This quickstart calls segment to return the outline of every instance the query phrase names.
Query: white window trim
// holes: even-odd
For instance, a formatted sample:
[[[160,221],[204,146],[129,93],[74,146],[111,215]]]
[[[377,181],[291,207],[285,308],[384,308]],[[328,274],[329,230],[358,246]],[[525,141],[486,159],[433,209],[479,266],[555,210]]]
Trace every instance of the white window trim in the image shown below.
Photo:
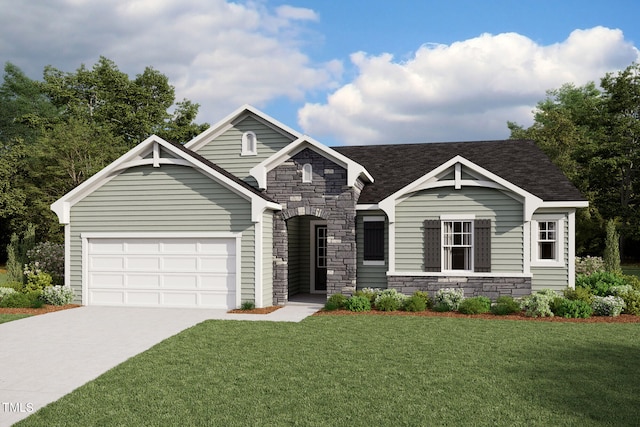
[[[257,137],[255,133],[251,131],[243,132],[242,138],[241,149],[241,156],[253,156],[257,155],[257,141],[258,143]],[[249,136],[253,136],[253,147],[248,147],[249,141]]]
[[[305,163],[302,167],[302,182],[305,183],[312,183],[313,169],[313,167],[311,163]]]
[[[386,223],[386,219],[385,216],[363,216],[363,223],[366,222],[381,222]],[[386,265],[386,260],[364,260],[364,253],[363,255],[363,265],[372,266],[382,266]]]
[[[565,214],[546,214],[542,215],[536,215],[531,222],[531,267],[566,267],[564,252],[565,254],[565,236],[566,218]],[[546,259],[539,259],[539,222],[551,222],[554,221],[557,223],[556,242],[556,260]]]
[[[441,272],[449,274],[472,273],[475,271],[474,260],[475,248],[474,233],[475,223],[474,225],[475,215],[471,214],[471,215],[440,215],[441,224],[440,228],[441,234]],[[444,242],[445,242],[445,230],[444,223],[447,222],[470,222],[470,238],[471,242],[470,247],[471,247],[469,263],[470,269],[466,269],[462,270],[458,269],[445,269],[446,259],[447,254],[446,254]]]

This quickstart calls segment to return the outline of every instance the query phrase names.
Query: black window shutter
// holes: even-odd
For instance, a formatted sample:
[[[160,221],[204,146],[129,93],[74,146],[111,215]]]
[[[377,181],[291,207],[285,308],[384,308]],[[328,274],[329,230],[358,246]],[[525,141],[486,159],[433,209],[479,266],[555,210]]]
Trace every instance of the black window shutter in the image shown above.
[[[384,228],[385,224],[384,221],[366,221],[364,224],[364,260],[373,261],[384,261]]]
[[[474,272],[491,272],[491,219],[477,219],[474,223]]]
[[[441,271],[441,224],[440,220],[424,220],[424,246],[425,250],[424,257],[424,268],[426,272],[437,272]]]

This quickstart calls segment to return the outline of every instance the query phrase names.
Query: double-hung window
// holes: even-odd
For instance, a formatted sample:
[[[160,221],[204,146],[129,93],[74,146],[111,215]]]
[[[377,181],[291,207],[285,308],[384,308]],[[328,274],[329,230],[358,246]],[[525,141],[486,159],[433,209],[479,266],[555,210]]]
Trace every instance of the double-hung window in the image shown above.
[[[560,267],[565,265],[564,256],[564,235],[565,219],[564,215],[544,214],[535,216],[531,226],[532,246],[531,244],[532,258],[532,266],[538,266]]]
[[[558,225],[557,221],[540,221],[538,224],[538,251],[539,259],[544,260],[556,260],[557,256],[557,233]]]
[[[442,221],[443,243],[443,270],[460,270],[473,271],[473,221]]]

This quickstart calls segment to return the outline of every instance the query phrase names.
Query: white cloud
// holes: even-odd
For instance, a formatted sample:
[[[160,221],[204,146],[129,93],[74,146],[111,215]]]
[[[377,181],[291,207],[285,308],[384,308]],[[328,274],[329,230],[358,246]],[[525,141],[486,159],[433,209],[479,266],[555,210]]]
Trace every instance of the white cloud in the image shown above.
[[[45,65],[50,64],[65,71],[74,71],[83,63],[91,67],[101,55],[113,60],[121,70],[132,75],[142,72],[146,66],[152,66],[167,76],[176,89],[176,99],[188,98],[201,104],[199,121],[214,121],[241,105],[249,102],[259,107],[276,98],[286,97],[299,101],[303,100],[305,93],[335,87],[343,68],[339,60],[315,65],[301,48],[310,29],[303,27],[319,18],[311,9],[283,6],[271,11],[261,2],[236,3],[223,0],[53,0],[35,5],[29,2],[16,3],[10,0],[0,0],[0,28],[0,62],[11,61],[33,78],[39,78]]]
[[[360,144],[494,139],[508,138],[507,120],[530,126],[534,105],[544,98],[546,90],[571,82],[580,85],[590,81],[598,81],[606,72],[623,68],[640,58],[638,50],[626,40],[620,30],[597,27],[585,30],[574,30],[564,42],[544,47],[517,33],[483,34],[475,38],[446,45],[426,44],[420,47],[411,60],[395,62],[391,54],[371,55],[361,52],[351,54],[351,62],[357,69],[357,76],[329,95],[324,103],[308,103],[298,112],[299,122],[305,132],[318,138],[327,137],[346,144]]]

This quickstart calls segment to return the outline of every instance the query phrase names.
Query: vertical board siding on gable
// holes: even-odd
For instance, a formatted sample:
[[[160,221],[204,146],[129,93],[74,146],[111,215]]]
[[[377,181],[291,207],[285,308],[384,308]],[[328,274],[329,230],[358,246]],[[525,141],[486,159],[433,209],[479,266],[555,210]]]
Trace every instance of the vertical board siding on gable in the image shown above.
[[[197,153],[221,167],[251,184],[256,185],[255,179],[249,175],[249,169],[258,164],[289,144],[292,140],[253,118],[249,117],[243,120],[198,150]],[[241,145],[242,134],[247,131],[253,131],[257,137],[257,156],[241,156]]]
[[[254,226],[251,220],[251,203],[230,190],[193,169],[180,166],[164,165],[158,169],[148,166],[136,167],[123,172],[72,207],[71,212],[71,285],[76,293],[76,302],[80,303],[82,287],[82,259],[80,234],[85,232],[242,232],[241,255],[242,299],[253,300],[255,271],[254,256]]]
[[[273,253],[273,211],[267,211],[263,213],[263,235],[262,262],[263,260],[262,271],[263,299],[263,303],[265,306],[269,306],[273,305]]]
[[[364,222],[363,218],[366,216],[378,216],[387,217],[383,211],[361,211],[357,212],[356,223],[357,268],[357,288],[360,289],[365,287],[382,288],[387,288],[387,280],[386,273],[388,269],[388,221],[385,221],[384,246],[384,253],[385,265],[364,265]]]
[[[568,217],[564,214],[564,244],[563,251],[564,267],[547,267],[531,266],[531,273],[533,274],[532,283],[532,290],[536,291],[543,289],[552,289],[560,292],[568,286],[569,280],[568,260],[569,256],[569,242]],[[534,214],[533,219],[537,218],[537,214]],[[537,242],[533,242],[533,244],[537,244]]]
[[[460,191],[449,188],[432,189],[416,192],[396,206],[396,271],[417,272],[424,271],[424,229],[423,224],[426,219],[439,220],[441,215],[474,214],[477,219],[491,219],[491,272],[521,273],[523,269],[523,208],[521,203],[498,190],[478,187],[463,187]]]

